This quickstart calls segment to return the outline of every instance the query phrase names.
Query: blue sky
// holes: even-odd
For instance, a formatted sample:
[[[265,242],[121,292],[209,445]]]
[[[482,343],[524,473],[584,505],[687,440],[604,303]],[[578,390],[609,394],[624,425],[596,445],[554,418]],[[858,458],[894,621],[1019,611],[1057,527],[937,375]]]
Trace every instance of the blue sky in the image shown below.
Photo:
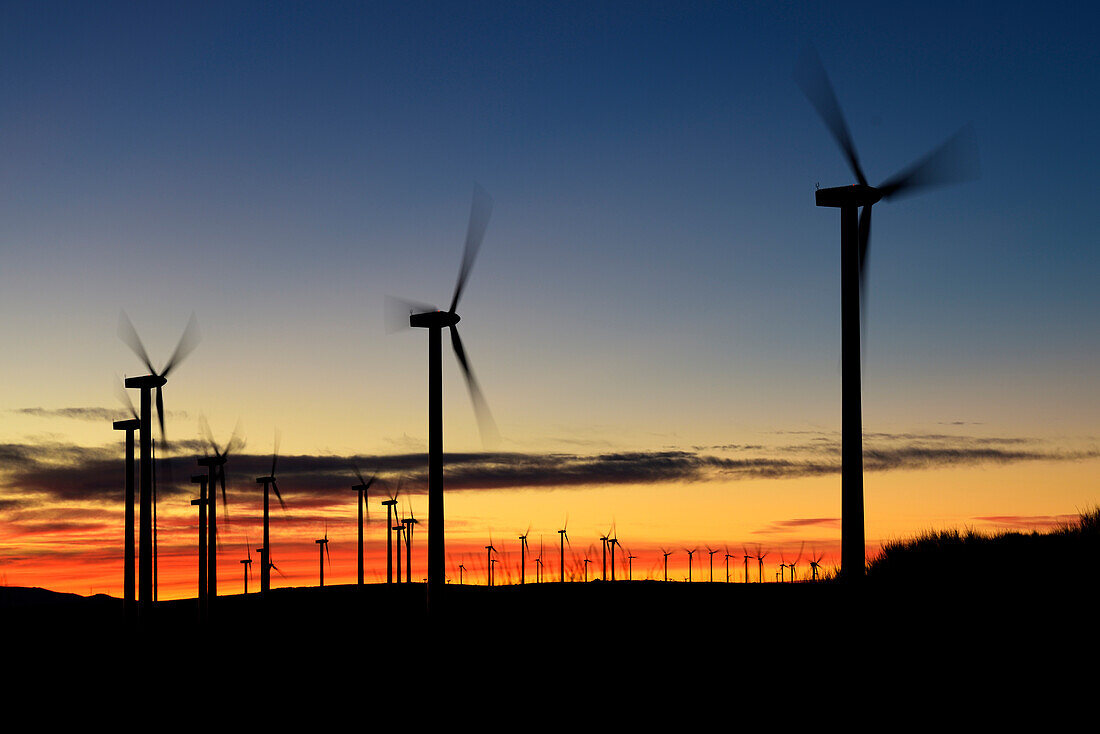
[[[422,435],[422,339],[383,336],[380,313],[385,292],[445,303],[453,286],[473,181],[488,188],[497,206],[463,309],[466,346],[506,433],[537,443],[564,431],[639,444],[742,433],[834,424],[839,421],[839,223],[835,212],[813,207],[812,187],[852,181],[838,150],[792,80],[795,57],[806,41],[815,43],[832,77],[872,183],[881,181],[972,120],[981,146],[981,180],[879,207],[875,226],[865,410],[869,427],[965,420],[1008,431],[1087,433],[1100,403],[1090,372],[1098,351],[1094,185],[1097,53],[1086,6],[999,5],[995,13],[951,3],[925,6],[758,4],[402,4],[398,6],[263,4],[6,4],[0,31],[0,243],[3,249],[3,332],[17,352],[2,368],[7,406],[111,404],[110,375],[138,368],[113,334],[119,308],[127,309],[155,354],[166,355],[192,309],[207,339],[180,376],[177,395],[228,429],[240,414],[257,434],[310,412],[344,415],[351,400],[388,422],[348,441],[377,445],[385,436]],[[457,370],[448,363],[449,425],[476,446]],[[297,441],[335,444],[318,417]]]

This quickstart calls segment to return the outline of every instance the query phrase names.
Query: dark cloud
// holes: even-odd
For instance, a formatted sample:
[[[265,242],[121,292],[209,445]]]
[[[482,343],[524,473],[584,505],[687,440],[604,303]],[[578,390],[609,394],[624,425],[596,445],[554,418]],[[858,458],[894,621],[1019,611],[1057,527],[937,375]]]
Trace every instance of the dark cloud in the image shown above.
[[[782,478],[830,475],[840,471],[840,446],[837,440],[809,438],[803,443],[766,449],[737,445],[744,456],[716,456],[698,449],[599,453],[591,454],[500,452],[452,453],[445,456],[447,488],[452,491],[546,489],[607,485],[673,483],[719,480]],[[0,508],[15,509],[32,494],[64,501],[118,502],[124,478],[120,445],[92,448],[56,443],[0,444],[0,462],[9,490],[0,494]],[[1026,438],[952,436],[939,434],[873,434],[866,436],[864,458],[866,471],[914,470],[950,465],[1095,458],[1098,450],[1063,451]],[[381,491],[390,491],[401,482],[404,494],[422,494],[426,488],[426,455],[419,452],[373,456],[313,455],[282,455],[278,467],[279,486],[284,495],[293,496],[296,508],[325,507],[337,491],[351,493],[356,465],[367,476],[377,471],[383,481]],[[205,452],[201,441],[182,441],[173,444],[174,458],[158,461],[161,497],[195,493],[190,474],[203,472],[194,460]],[[241,453],[230,457],[227,480],[232,492],[259,492],[253,478],[270,473],[271,455]]]

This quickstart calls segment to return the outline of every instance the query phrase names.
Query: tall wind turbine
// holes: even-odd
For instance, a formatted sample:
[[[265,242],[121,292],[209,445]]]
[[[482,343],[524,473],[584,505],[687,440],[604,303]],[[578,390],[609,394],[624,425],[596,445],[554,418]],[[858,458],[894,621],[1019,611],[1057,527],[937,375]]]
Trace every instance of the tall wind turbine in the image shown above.
[[[319,547],[319,586],[323,588],[324,584],[324,562],[327,554],[330,567],[331,565],[331,557],[329,553],[327,533],[327,523],[326,521],[324,537],[314,541]]]
[[[207,525],[207,565],[208,603],[212,604],[217,595],[217,519],[216,486],[220,482],[224,510],[228,519],[226,484],[226,463],[230,453],[242,447],[243,443],[239,436],[239,422],[224,448],[218,446],[208,425],[204,418],[200,423],[207,442],[214,455],[209,455],[197,460],[198,465],[208,468],[209,480],[208,484],[210,501],[207,507],[209,519]]]
[[[428,575],[428,603],[443,593],[445,581],[445,558],[443,466],[442,355],[442,331],[449,328],[453,350],[463,372],[478,420],[483,439],[491,442],[496,434],[495,424],[471,367],[456,327],[460,319],[456,311],[487,227],[492,207],[491,199],[483,189],[476,187],[474,195],[462,261],[449,311],[441,311],[433,307],[407,303],[391,311],[403,310],[408,317],[408,326],[429,330],[429,424],[428,491],[429,498]]]
[[[664,581],[667,582],[668,580],[668,557],[675,551],[672,551],[662,548],[662,552],[664,557]]]
[[[564,548],[568,541],[567,528],[568,519],[567,519],[564,528],[557,531],[559,535],[560,555],[560,581],[564,583],[565,579]]]
[[[409,508],[409,517],[403,519],[401,523],[405,526],[406,548],[406,579],[408,583],[412,583],[411,561],[413,534],[414,527],[419,521],[415,519],[410,503]]]
[[[706,547],[709,557],[709,582],[713,584],[713,558],[714,554],[718,552],[719,549],[712,549],[708,546]]]
[[[810,562],[812,573],[812,580],[817,581],[821,561],[824,557],[824,553],[819,554],[815,554]]]
[[[194,349],[199,339],[197,323],[193,314],[166,365],[158,372],[153,366],[141,340],[125,312],[120,312],[119,336],[141,360],[149,371],[148,375],[124,379],[125,388],[140,389],[140,485],[139,500],[140,512],[138,540],[139,562],[138,574],[139,600],[142,612],[147,613],[151,610],[153,598],[153,472],[151,418],[154,389],[157,414],[163,445],[166,451],[162,389],[170,372]]]
[[[251,554],[251,549],[246,535],[245,542],[247,557],[248,558],[240,560],[240,564],[244,564],[244,594],[248,595],[248,582],[252,575],[252,566],[253,560]]]
[[[270,590],[270,570],[275,567],[271,560],[270,529],[270,505],[269,501],[270,493],[273,490],[282,508],[286,512],[286,505],[277,486],[275,471],[277,463],[279,443],[279,438],[277,433],[275,438],[271,471],[269,475],[256,478],[256,482],[263,485],[263,546],[260,550],[261,556],[261,592],[265,593]]]
[[[368,490],[374,482],[377,474],[373,474],[369,480],[364,480],[357,467],[353,469],[359,481],[358,485],[351,487],[358,493],[358,530],[357,583],[361,588],[364,583],[364,507],[369,521],[369,503]]]
[[[758,561],[758,583],[763,583],[764,565],[764,559],[768,554],[768,552],[761,553],[759,546],[756,557]]]
[[[607,580],[607,549],[608,543],[611,533],[610,527],[609,530],[605,535],[600,537],[602,548],[602,557],[601,578],[602,582]]]
[[[865,551],[861,395],[861,355],[860,334],[863,308],[866,304],[866,281],[873,205],[926,187],[973,178],[976,171],[976,142],[972,126],[966,126],[925,157],[877,187],[869,186],[837,98],[819,57],[812,48],[807,48],[800,57],[795,80],[819,114],[840,147],[859,184],[816,190],[816,206],[839,208],[841,212],[842,446],[842,552],[841,567],[846,580],[862,579],[865,573]]]
[[[685,548],[684,550],[687,552],[689,558],[688,575],[688,582],[692,582],[692,562],[694,553],[698,550],[697,548],[689,550]]]
[[[132,418],[113,422],[113,430],[126,431],[125,444],[125,472],[124,549],[124,616],[131,619],[136,611],[135,564],[135,433],[141,426],[141,421],[124,388],[117,382],[121,397],[129,409]]]
[[[725,555],[724,557],[725,561],[726,583],[730,583],[729,559],[735,556],[729,553],[728,546],[725,549]]]
[[[485,547],[487,552],[487,585],[491,587],[493,585],[493,564],[492,553],[497,552],[490,538],[490,543]]]
[[[744,557],[744,570],[745,578],[744,583],[749,583],[749,560],[754,557],[743,545]]]
[[[627,550],[628,570],[628,581],[632,581],[632,561],[637,557],[631,553],[629,549]]]
[[[526,554],[529,549],[527,540],[530,529],[530,525],[525,533],[518,538],[521,544],[521,574],[520,581],[521,585],[525,584],[525,566]]]
[[[387,583],[391,585],[394,581],[393,570],[393,524],[396,513],[397,497],[401,485],[401,481],[399,478],[397,488],[394,493],[389,499],[380,503],[387,508]]]

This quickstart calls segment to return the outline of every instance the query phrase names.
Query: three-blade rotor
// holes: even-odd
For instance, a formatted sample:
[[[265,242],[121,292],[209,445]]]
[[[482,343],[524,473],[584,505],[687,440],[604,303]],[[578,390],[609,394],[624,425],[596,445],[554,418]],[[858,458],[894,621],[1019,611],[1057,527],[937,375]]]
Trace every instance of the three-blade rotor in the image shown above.
[[[155,401],[161,435],[162,446],[167,450],[168,444],[165,433],[165,418],[163,405],[162,388],[170,372],[184,360],[194,349],[200,340],[200,336],[196,317],[193,313],[170,358],[159,372],[155,369],[135,328],[125,312],[121,310],[119,319],[118,332],[119,336],[141,360],[149,371],[150,377],[159,378],[156,386]]]
[[[387,296],[385,309],[387,332],[409,327],[448,328],[453,350],[461,368],[472,402],[483,442],[487,445],[495,445],[499,438],[499,433],[491,412],[475,375],[456,325],[461,319],[457,312],[457,308],[466,287],[473,266],[485,235],[492,210],[492,200],[481,186],[475,185],[470,217],[462,258],[451,303],[448,311],[444,312],[434,306]]]
[[[840,148],[859,184],[874,193],[874,200],[864,205],[858,223],[859,276],[862,305],[866,288],[866,275],[871,235],[871,212],[874,201],[893,198],[913,193],[923,188],[976,179],[978,170],[976,137],[972,124],[967,124],[926,156],[874,188],[869,186],[847,124],[834,90],[818,54],[812,46],[807,46],[800,56],[795,69],[795,80],[816,110]]]

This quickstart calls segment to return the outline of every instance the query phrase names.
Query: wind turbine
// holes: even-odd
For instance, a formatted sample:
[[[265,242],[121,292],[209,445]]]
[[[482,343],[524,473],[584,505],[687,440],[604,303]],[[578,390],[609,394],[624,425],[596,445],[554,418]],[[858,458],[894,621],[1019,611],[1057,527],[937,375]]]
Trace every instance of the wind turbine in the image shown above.
[[[162,440],[166,451],[162,389],[170,372],[194,349],[199,339],[197,323],[193,314],[167,363],[159,372],[153,367],[141,340],[125,312],[120,312],[118,335],[143,362],[150,374],[143,376],[126,378],[124,384],[126,388],[140,389],[140,485],[139,500],[140,512],[138,540],[139,563],[138,574],[138,595],[142,612],[147,613],[151,610],[154,584],[153,577],[153,471],[151,423],[152,391],[156,391],[155,403]]]
[[[568,540],[567,529],[568,517],[564,528],[557,531],[559,535],[560,555],[560,581],[564,583],[565,579],[564,550],[565,544]]]
[[[709,556],[709,582],[713,584],[713,558],[714,554],[718,552],[718,549],[711,549],[708,544],[706,548]]]
[[[247,558],[239,561],[244,565],[244,594],[248,595],[248,581],[252,574],[252,566],[253,560],[251,554],[251,549],[246,534],[246,546]]]
[[[396,561],[395,572],[396,583],[401,584],[401,549],[402,537],[406,526],[404,525],[403,518],[397,516],[397,507],[394,508],[395,519],[395,523],[392,528],[396,535],[396,542],[395,557]]]
[[[743,546],[744,556],[744,567],[745,579],[744,583],[749,583],[749,560],[754,557],[746,550],[748,549]]]
[[[762,583],[763,581],[764,558],[768,555],[768,551],[761,554],[759,546],[756,557],[758,561],[758,583]]]
[[[392,496],[381,504],[387,508],[387,584],[394,583],[393,574],[393,523],[396,512],[397,498],[401,484],[401,479],[399,479],[397,487]]]
[[[465,565],[460,563],[459,566],[459,577],[460,575],[459,584],[462,585],[463,583],[463,576],[465,569]]]
[[[794,561],[788,564],[788,568],[790,572],[790,580],[792,583],[796,581],[796,570],[797,564],[801,559],[804,549],[805,542],[803,540],[799,552]]]
[[[261,556],[261,592],[265,593],[270,590],[270,570],[275,567],[271,560],[269,522],[270,518],[269,501],[270,491],[273,490],[282,508],[286,512],[286,506],[277,486],[275,472],[277,463],[279,443],[279,437],[276,433],[274,444],[273,456],[270,475],[256,478],[256,482],[263,485],[263,546],[260,550]]]
[[[199,507],[198,532],[198,599],[200,619],[206,619],[208,611],[207,556],[207,545],[206,524],[207,512],[206,505],[208,501],[206,488],[207,484],[207,476],[200,474],[191,476],[191,482],[200,484],[200,497],[196,500],[191,500],[190,505]]]
[[[628,571],[628,581],[632,581],[632,562],[636,557],[627,549]]]
[[[364,509],[366,506],[366,514],[369,522],[369,503],[368,490],[375,481],[377,473],[373,474],[369,480],[364,480],[357,467],[354,467],[354,472],[359,481],[358,485],[351,487],[358,493],[358,530],[357,583],[361,588],[364,583]]]
[[[520,581],[521,585],[525,584],[525,563],[526,553],[528,550],[528,543],[527,539],[530,531],[530,525],[525,533],[518,538],[521,543],[521,577]]]
[[[693,554],[699,549],[693,549],[689,550],[685,548],[684,549],[687,553],[689,557],[688,580],[689,584],[692,580],[692,566]]]
[[[672,551],[662,548],[662,552],[664,557],[664,581],[667,582],[668,580],[668,557],[675,551]]]
[[[135,454],[135,442],[134,433],[141,428],[140,418],[121,383],[116,382],[122,399],[129,409],[132,419],[113,421],[113,430],[126,431],[125,444],[125,489],[124,500],[125,504],[124,525],[124,614],[127,619],[134,617],[136,599],[135,576]]]
[[[921,188],[973,178],[976,170],[976,145],[973,127],[968,124],[930,154],[875,188],[869,186],[837,98],[819,57],[811,47],[803,52],[796,70],[796,80],[840,147],[859,184],[852,186],[818,189],[815,195],[817,206],[839,208],[841,212],[842,442],[842,551],[841,568],[846,579],[861,579],[865,574],[865,545],[861,399],[861,354],[860,335],[863,309],[866,304],[866,281],[873,205],[882,199],[889,200]]]
[[[402,520],[402,523],[405,527],[406,549],[406,577],[407,583],[412,583],[411,564],[411,552],[412,546],[414,525],[418,524],[418,521],[414,518],[411,503],[408,507],[409,511],[409,517]]]
[[[326,555],[328,556],[330,568],[331,566],[331,559],[328,548],[329,541],[327,537],[327,521],[325,524],[325,533],[323,539],[314,540],[319,547],[319,586],[323,588],[324,584],[324,563]]]
[[[453,349],[463,372],[475,410],[483,440],[495,438],[496,430],[490,411],[470,365],[456,327],[460,319],[456,311],[487,227],[492,207],[491,199],[482,188],[475,188],[463,257],[449,311],[407,302],[390,311],[404,311],[408,317],[408,325],[415,328],[427,328],[429,336],[429,391],[428,512],[430,521],[428,543],[428,602],[445,592],[445,543],[444,526],[442,372],[442,330],[449,329]]]
[[[231,437],[223,449],[218,446],[208,425],[204,418],[200,424],[208,444],[215,456],[208,455],[197,460],[198,464],[207,468],[209,475],[208,485],[210,502],[207,507],[209,519],[207,525],[208,540],[207,545],[207,564],[208,604],[217,596],[217,519],[216,486],[220,480],[224,510],[228,519],[225,465],[230,454],[243,446],[243,442],[239,437],[239,424],[235,427]]]
[[[487,585],[491,587],[493,584],[493,580],[492,553],[497,552],[492,542],[491,537],[489,545],[485,546],[487,553]]]
[[[725,561],[726,583],[730,583],[729,560],[733,555],[728,552],[728,545],[725,549],[725,555],[724,557]]]
[[[607,547],[609,538],[611,534],[611,530],[609,527],[609,531],[605,535],[600,537],[600,539],[602,546],[602,559],[601,580],[606,581],[607,579]]]
[[[820,566],[820,563],[824,556],[824,552],[820,554],[815,554],[813,558],[810,562],[812,573],[812,580],[818,580],[818,574]]]
[[[543,563],[542,558],[544,547],[542,536],[540,534],[540,549],[538,557],[536,559],[536,583],[542,583],[542,575]]]
[[[611,581],[615,581],[615,548],[619,543],[617,537],[610,537],[607,542],[611,553]]]
[[[586,584],[588,581],[588,565],[592,562],[586,555],[583,560],[584,566],[584,580]]]

